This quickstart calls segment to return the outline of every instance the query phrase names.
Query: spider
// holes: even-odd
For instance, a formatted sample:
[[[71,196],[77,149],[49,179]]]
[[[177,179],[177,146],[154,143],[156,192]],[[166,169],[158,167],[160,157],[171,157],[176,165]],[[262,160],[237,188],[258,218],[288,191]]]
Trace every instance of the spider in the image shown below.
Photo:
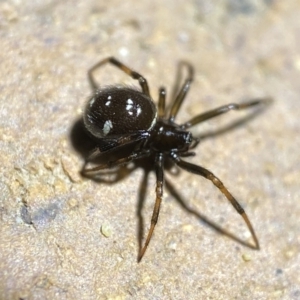
[[[156,177],[156,198],[153,210],[150,227],[144,243],[138,255],[138,263],[142,259],[149,244],[158,220],[163,195],[164,179],[164,166],[168,159],[180,168],[192,173],[202,176],[211,181],[224,195],[244,220],[251,234],[255,244],[255,248],[259,250],[259,243],[248,216],[238,202],[223,184],[220,179],[207,169],[201,166],[193,164],[181,158],[196,155],[191,151],[201,140],[192,136],[190,128],[207,120],[228,112],[232,110],[240,110],[261,104],[264,100],[254,100],[239,104],[228,104],[200,114],[181,124],[174,122],[177,114],[190,88],[194,75],[193,67],[185,61],[180,61],[180,69],[186,68],[187,74],[182,86],[178,89],[169,110],[165,108],[166,91],[164,87],[159,88],[158,106],[156,107],[150,94],[147,79],[113,57],[109,57],[95,64],[88,72],[88,77],[94,92],[87,104],[83,115],[83,119],[86,130],[95,141],[97,146],[87,159],[82,169],[82,175],[88,177],[102,170],[121,166],[142,158],[152,159],[155,167]],[[93,76],[93,72],[107,63],[112,64],[140,83],[141,91],[135,88],[124,86],[111,86],[99,88]],[[96,157],[100,158],[105,157],[99,165],[87,168],[88,163]]]

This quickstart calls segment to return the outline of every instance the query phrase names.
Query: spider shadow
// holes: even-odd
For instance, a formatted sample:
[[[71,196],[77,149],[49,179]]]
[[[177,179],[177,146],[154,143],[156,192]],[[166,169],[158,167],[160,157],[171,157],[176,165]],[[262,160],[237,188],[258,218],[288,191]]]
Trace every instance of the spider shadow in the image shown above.
[[[218,225],[199,212],[192,208],[191,208],[185,203],[180,195],[171,183],[167,180],[165,182],[166,189],[167,188],[170,193],[176,200],[181,207],[189,213],[197,217],[203,224],[207,225],[218,233],[228,237],[242,245],[252,249],[257,250],[257,248],[253,245],[241,239],[232,233],[223,229]]]
[[[147,193],[148,181],[150,172],[155,171],[153,167],[153,159],[149,158],[134,161],[132,164],[118,167],[117,169],[101,171],[97,176],[89,176],[88,178],[93,180],[98,183],[115,184],[122,180],[140,167],[144,170],[143,178],[139,186],[137,208],[136,213],[138,220],[137,232],[138,250],[141,251],[145,225],[144,224],[144,218],[142,212],[146,198]],[[168,180],[165,180],[165,186],[170,193],[176,200],[181,207],[189,213],[197,217],[200,221],[213,229],[217,232],[230,238],[240,244],[252,249],[256,249],[255,246],[241,239],[232,233],[223,229],[215,223],[202,214],[188,206],[174,187]],[[70,133],[70,139],[74,149],[85,159],[93,150],[97,145],[87,133],[84,127],[83,121],[82,119],[78,119],[73,126]],[[264,110],[264,108],[260,108],[249,114],[215,131],[209,131],[200,135],[199,137],[201,141],[207,138],[215,137],[226,133],[241,126],[259,116]],[[165,170],[170,170],[174,166],[168,159],[166,162]],[[178,172],[172,172],[175,177],[180,173],[180,169]]]
[[[97,146],[97,143],[90,137],[85,128],[83,122],[82,117],[76,121],[71,129],[70,135],[70,139],[74,150],[79,153],[84,160],[86,160]],[[88,176],[84,176],[84,178],[88,178],[94,180],[95,182],[109,184],[114,184],[120,181],[126,177],[137,168],[133,167],[129,167],[125,165],[118,168],[119,169],[114,169],[106,170],[95,175]],[[106,157],[104,156],[99,160],[95,159],[92,163],[99,164],[104,160],[105,162]]]

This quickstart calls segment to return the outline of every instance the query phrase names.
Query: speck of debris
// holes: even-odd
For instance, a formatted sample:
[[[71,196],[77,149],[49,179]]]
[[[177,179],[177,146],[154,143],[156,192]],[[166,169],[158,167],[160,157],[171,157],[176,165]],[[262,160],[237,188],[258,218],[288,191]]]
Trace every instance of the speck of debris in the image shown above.
[[[243,254],[242,257],[245,262],[251,261],[251,259],[252,259],[250,254]]]
[[[285,256],[288,258],[292,258],[295,254],[294,250],[288,250],[285,252]]]
[[[79,174],[77,166],[78,166],[78,164],[73,162],[71,158],[65,155],[61,158],[61,162],[62,166],[64,172],[73,183],[77,183],[81,181],[81,178]]]
[[[182,229],[183,227],[183,231],[188,232],[192,232],[194,228],[192,225],[188,224],[184,225],[183,225]]]
[[[73,209],[77,207],[78,205],[78,200],[74,198],[72,198],[68,200],[68,205],[70,209]]]
[[[110,224],[109,224],[105,222],[101,225],[101,226],[100,230],[103,236],[107,238],[111,236],[112,232],[112,230]]]
[[[175,251],[177,247],[177,243],[173,241],[172,241],[168,244],[168,248],[171,250]]]

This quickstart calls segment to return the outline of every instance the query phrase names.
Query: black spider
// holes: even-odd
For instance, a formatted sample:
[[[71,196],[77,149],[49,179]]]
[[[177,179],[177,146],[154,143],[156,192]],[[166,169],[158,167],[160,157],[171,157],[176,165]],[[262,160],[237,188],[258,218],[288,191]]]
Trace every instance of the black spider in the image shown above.
[[[167,159],[172,161],[179,167],[187,171],[204,177],[211,181],[225,196],[243,218],[249,229],[255,243],[255,248],[259,250],[259,243],[253,228],[244,210],[219,179],[211,172],[204,168],[185,161],[180,158],[195,155],[191,150],[199,143],[199,139],[193,137],[188,129],[202,122],[232,110],[238,110],[261,104],[264,100],[254,100],[241,104],[229,104],[198,115],[183,124],[175,124],[175,118],[193,80],[193,68],[188,62],[181,62],[180,67],[186,67],[188,75],[176,96],[169,111],[165,110],[165,103],[166,93],[165,88],[160,88],[159,92],[158,109],[155,105],[150,95],[147,80],[141,75],[126,66],[113,57],[109,57],[96,64],[88,73],[89,79],[95,93],[88,102],[83,116],[85,128],[97,144],[97,148],[87,160],[82,170],[83,175],[88,177],[101,170],[123,165],[135,160],[147,157],[154,160],[157,181],[156,186],[156,199],[151,220],[151,225],[145,243],[138,256],[138,261],[141,261],[151,239],[159,214],[163,194],[164,176],[164,164]],[[106,63],[110,63],[123,71],[134,79],[139,81],[142,91],[130,87],[110,86],[100,89],[93,78],[92,72]],[[87,168],[88,163],[92,158],[105,156],[105,161],[94,167]]]

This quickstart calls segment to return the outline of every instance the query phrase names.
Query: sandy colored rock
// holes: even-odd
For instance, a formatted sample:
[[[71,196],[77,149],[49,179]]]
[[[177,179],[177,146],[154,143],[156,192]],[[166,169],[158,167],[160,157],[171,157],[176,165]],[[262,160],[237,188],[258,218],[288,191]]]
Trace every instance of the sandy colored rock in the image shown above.
[[[1,93],[0,104],[0,299],[258,299],[300,299],[300,222],[299,176],[300,114],[300,76],[299,1],[149,1],[51,1],[0,2],[1,51],[0,56]],[[137,264],[138,240],[138,219],[136,215],[143,172],[140,168],[122,173],[116,183],[110,183],[116,177],[112,173],[102,182],[84,179],[79,173],[90,144],[81,135],[79,118],[91,91],[87,78],[87,70],[101,59],[112,55],[145,76],[149,83],[153,100],[157,101],[159,86],[164,85],[170,98],[178,61],[184,58],[195,67],[195,78],[190,92],[178,116],[180,123],[201,112],[230,103],[261,97],[273,97],[273,104],[261,113],[252,115],[253,111],[229,113],[195,128],[192,133],[204,137],[190,161],[208,168],[218,176],[244,207],[257,233],[261,246],[260,251],[256,251],[220,234],[204,223],[204,217],[246,242],[253,242],[243,221],[210,182],[186,172],[166,176],[170,188],[166,191],[154,236],[142,262]],[[96,74],[99,84],[136,84],[127,75],[108,65]],[[146,232],[149,226],[155,197],[155,178],[152,172],[148,180],[143,213]],[[171,185],[176,189],[178,196],[203,217],[202,221],[181,207],[170,189]],[[240,120],[244,120],[240,126],[225,131]]]

